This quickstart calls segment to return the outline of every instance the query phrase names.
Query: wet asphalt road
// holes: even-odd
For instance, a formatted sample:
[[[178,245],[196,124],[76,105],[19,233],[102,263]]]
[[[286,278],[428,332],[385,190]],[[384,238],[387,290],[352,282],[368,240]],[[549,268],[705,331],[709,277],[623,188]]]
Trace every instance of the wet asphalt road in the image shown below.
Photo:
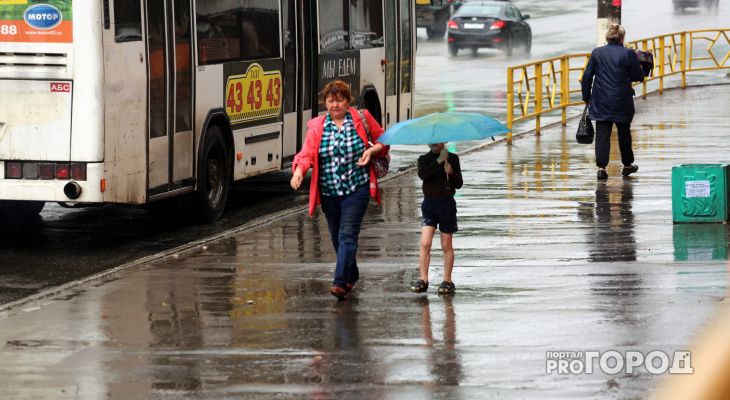
[[[145,208],[131,206],[111,205],[68,210],[54,203],[47,203],[39,219],[24,221],[0,220],[0,304],[5,304],[42,291],[93,275],[148,256],[203,238],[215,235],[260,217],[307,203],[303,193],[294,193],[288,185],[290,173],[278,172],[237,183],[232,187],[224,216],[215,224],[200,224],[190,210],[190,197],[167,202],[169,213],[150,214]]]
[[[127,206],[110,205],[92,209],[68,210],[54,204],[47,204],[40,219],[20,226],[0,220],[0,305],[32,294],[101,272],[143,257],[216,234],[256,218],[306,202],[303,194],[289,191],[287,172],[280,172],[237,183],[231,194],[226,212],[219,223],[204,225],[194,223],[190,215],[183,212],[171,217],[153,218],[143,209]],[[516,3],[524,13],[532,14],[529,21],[534,34],[532,55],[517,52],[512,58],[494,50],[482,50],[474,57],[464,50],[458,57],[448,57],[444,40],[427,41],[425,31],[420,32],[416,68],[416,116],[443,110],[484,113],[503,121],[506,117],[506,70],[509,66],[569,53],[590,51],[595,41],[595,0],[550,1],[524,0]],[[623,7],[623,21],[628,30],[628,40],[684,30],[718,27],[730,19],[730,7],[721,7],[716,15],[700,9],[679,13],[673,11],[670,1],[653,0],[640,2],[627,2]],[[394,146],[392,167],[397,169],[409,166],[422,150],[419,146]],[[694,82],[718,82],[717,75],[708,73],[706,78],[699,74],[693,76]],[[475,142],[456,143],[454,150],[461,151],[473,147]],[[515,126],[515,132],[530,129],[530,121]],[[654,18],[645,18],[649,12]]]

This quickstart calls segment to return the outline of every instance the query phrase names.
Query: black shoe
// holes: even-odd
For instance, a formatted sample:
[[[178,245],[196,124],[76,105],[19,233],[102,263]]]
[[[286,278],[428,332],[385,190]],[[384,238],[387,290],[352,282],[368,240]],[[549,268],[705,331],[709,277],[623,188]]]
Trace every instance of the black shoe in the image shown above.
[[[455,286],[453,282],[442,281],[438,289],[438,293],[440,294],[444,294],[453,293],[455,290]]]
[[[604,170],[600,170],[599,168],[597,175],[597,179],[600,180],[604,180],[608,179],[608,175],[606,171]]]
[[[633,164],[628,168],[624,167],[622,173],[623,176],[628,176],[633,173],[637,172],[639,168],[637,165]]]
[[[427,291],[429,284],[420,278],[419,280],[412,282],[410,288],[411,291],[417,293],[422,293]]]

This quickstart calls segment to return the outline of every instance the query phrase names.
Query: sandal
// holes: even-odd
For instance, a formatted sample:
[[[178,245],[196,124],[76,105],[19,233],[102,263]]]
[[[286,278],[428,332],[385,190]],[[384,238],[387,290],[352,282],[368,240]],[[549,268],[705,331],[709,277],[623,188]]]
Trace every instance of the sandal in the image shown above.
[[[455,292],[455,286],[453,282],[444,281],[443,280],[438,289],[438,293],[440,294],[444,294],[451,293]]]
[[[411,285],[410,289],[412,292],[419,293],[426,292],[428,288],[429,284],[422,279],[420,279],[416,281],[411,283]]]

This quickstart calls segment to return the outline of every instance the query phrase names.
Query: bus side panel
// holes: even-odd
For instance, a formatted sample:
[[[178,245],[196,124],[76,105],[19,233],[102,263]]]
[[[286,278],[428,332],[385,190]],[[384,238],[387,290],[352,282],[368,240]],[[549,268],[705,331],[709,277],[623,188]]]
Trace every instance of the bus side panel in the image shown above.
[[[194,154],[198,155],[198,149],[201,145],[200,141],[202,134],[203,125],[211,109],[217,108],[221,110],[224,106],[224,96],[223,92],[224,88],[223,67],[222,63],[214,65],[198,66],[196,70],[195,85],[195,106],[194,111],[195,115],[194,146]],[[196,159],[196,166],[198,161]]]
[[[104,87],[103,80],[104,68],[101,57],[103,50],[101,41],[92,39],[101,37],[102,31],[102,25],[100,17],[102,15],[101,2],[73,7],[74,53],[75,57],[73,68],[73,99],[71,145],[71,161],[99,162],[103,161],[103,99]]]
[[[105,182],[104,201],[137,204],[146,203],[147,128],[146,130],[147,102],[145,46],[143,41],[137,41],[117,43],[115,39],[115,28],[112,24],[111,29],[103,31],[104,70],[104,174]]]

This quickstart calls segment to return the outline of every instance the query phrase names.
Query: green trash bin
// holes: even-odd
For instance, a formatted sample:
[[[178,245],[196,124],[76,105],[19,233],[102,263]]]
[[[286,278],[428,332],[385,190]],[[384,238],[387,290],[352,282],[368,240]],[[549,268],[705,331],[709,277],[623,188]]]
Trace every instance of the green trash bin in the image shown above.
[[[728,164],[683,164],[672,167],[672,211],[674,223],[726,223],[728,219]]]

